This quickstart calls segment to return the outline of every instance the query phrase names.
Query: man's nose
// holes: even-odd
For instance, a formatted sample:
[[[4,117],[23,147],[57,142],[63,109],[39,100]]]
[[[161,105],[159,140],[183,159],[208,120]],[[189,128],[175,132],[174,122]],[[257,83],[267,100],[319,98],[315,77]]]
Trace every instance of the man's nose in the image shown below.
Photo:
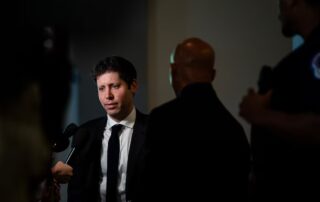
[[[112,89],[107,89],[106,92],[106,99],[111,100],[114,98],[113,94],[111,90]]]

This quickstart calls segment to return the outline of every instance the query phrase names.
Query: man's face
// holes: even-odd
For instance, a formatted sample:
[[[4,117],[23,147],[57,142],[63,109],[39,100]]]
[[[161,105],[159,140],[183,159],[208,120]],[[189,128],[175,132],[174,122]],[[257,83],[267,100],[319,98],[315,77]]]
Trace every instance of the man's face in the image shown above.
[[[120,121],[129,115],[129,114],[133,108],[134,95],[137,90],[137,85],[136,80],[131,84],[130,90],[128,84],[124,80],[120,79],[118,72],[107,72],[97,77],[97,81],[98,93],[99,100],[102,106],[105,110],[107,114],[116,120]]]

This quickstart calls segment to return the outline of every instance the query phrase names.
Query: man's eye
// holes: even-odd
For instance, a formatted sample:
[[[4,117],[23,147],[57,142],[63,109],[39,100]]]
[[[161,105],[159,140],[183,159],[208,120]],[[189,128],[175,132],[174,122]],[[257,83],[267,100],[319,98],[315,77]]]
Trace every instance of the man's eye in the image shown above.
[[[116,84],[112,86],[112,88],[117,89],[121,86],[118,84]]]
[[[104,87],[99,87],[98,89],[99,91],[103,91],[104,89]]]

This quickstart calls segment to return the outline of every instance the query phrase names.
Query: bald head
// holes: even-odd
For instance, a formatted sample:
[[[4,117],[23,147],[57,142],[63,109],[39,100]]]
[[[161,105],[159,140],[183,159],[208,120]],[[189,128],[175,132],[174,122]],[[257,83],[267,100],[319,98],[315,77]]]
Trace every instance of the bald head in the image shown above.
[[[198,38],[189,38],[178,44],[175,50],[174,58],[174,62],[183,64],[187,67],[205,68],[209,69],[213,68],[214,62],[214,52],[212,48],[209,44],[202,40]]]
[[[178,44],[172,56],[171,67],[172,85],[177,94],[186,86],[186,85],[199,82],[204,83],[210,83],[213,81],[215,74],[214,64],[215,60],[215,56],[213,48],[206,42],[198,38],[188,38]]]

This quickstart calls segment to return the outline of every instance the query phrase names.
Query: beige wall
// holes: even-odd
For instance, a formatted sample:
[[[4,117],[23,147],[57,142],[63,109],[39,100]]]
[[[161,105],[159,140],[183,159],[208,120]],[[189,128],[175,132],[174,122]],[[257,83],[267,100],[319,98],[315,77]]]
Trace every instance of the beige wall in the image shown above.
[[[231,112],[243,125],[248,135],[249,133],[249,126],[238,115],[238,105],[249,86],[256,87],[256,83],[261,66],[266,64],[272,66],[276,64],[279,59],[291,49],[291,41],[282,37],[279,23],[277,17],[278,12],[277,1],[263,0],[258,1],[254,0],[230,1],[232,0],[149,0],[149,6],[148,37],[148,75],[148,106],[149,110],[173,98],[174,94],[168,81],[169,55],[177,43],[187,37],[194,36],[199,37],[209,42],[214,48],[216,52],[216,62],[217,76],[213,84],[218,94],[222,101]]]

